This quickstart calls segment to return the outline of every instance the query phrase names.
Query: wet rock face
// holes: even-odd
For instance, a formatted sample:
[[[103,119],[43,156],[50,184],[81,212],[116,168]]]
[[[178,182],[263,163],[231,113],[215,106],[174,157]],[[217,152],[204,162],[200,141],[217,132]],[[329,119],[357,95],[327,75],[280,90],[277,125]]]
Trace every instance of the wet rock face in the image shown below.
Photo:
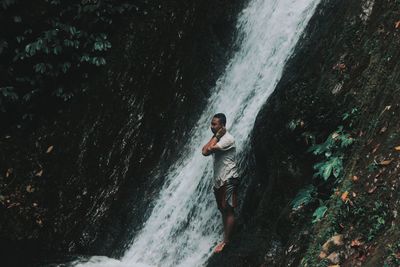
[[[109,254],[118,255],[123,244],[133,236],[146,218],[146,212],[164,177],[163,172],[169,164],[179,153],[179,149],[189,137],[187,133],[200,114],[215,82],[227,63],[234,39],[235,20],[244,1],[153,1],[140,5],[138,13],[124,19],[119,31],[113,34],[113,52],[107,60],[108,65],[91,84],[87,98],[75,100],[68,112],[52,116],[50,121],[37,122],[38,126],[28,132],[12,132],[4,144],[2,170],[13,169],[2,181],[14,183],[3,193],[14,202],[16,194],[20,194],[19,205],[8,208],[3,206],[1,235],[3,240],[10,241],[9,250],[19,255],[31,250],[33,255],[43,250],[47,256],[55,252]],[[26,185],[31,185],[35,188],[34,192],[26,192]],[[36,217],[40,218],[40,223],[35,222]],[[35,175],[43,169],[42,175]],[[51,145],[52,151],[46,152]],[[38,210],[29,211],[33,207]]]
[[[314,257],[318,260],[319,246],[329,239],[319,240],[323,227],[313,229],[311,214],[316,207],[311,207],[298,217],[294,216],[289,204],[300,188],[314,181],[312,165],[319,159],[313,157],[307,150],[310,145],[304,136],[305,132],[315,133],[319,144],[342,123],[342,115],[356,107],[360,113],[349,130],[360,135],[359,145],[348,151],[347,159],[345,168],[366,170],[365,159],[358,160],[361,155],[367,155],[371,150],[361,149],[371,143],[380,143],[389,149],[387,157],[393,157],[394,136],[398,136],[397,126],[400,121],[392,116],[398,113],[399,52],[400,26],[398,15],[399,6],[393,1],[323,1],[317,9],[295,51],[295,55],[288,61],[281,80],[273,94],[258,114],[252,136],[254,162],[249,162],[249,168],[256,171],[247,189],[236,233],[236,240],[224,255],[212,257],[208,266],[299,266],[302,257],[314,249],[318,252]],[[292,121],[300,122],[295,130],[291,130],[288,124]],[[341,258],[334,257],[335,262],[350,256],[337,250]],[[376,198],[366,198],[366,202],[375,202]],[[391,111],[382,113],[389,105]],[[344,231],[348,239],[351,234],[346,232],[349,226]],[[348,260],[347,266],[356,266]],[[396,203],[394,195],[390,203]],[[345,178],[352,173],[345,173]],[[382,134],[388,137],[382,139]]]
[[[104,224],[108,228],[100,229],[99,246],[103,248],[101,252],[106,254],[113,250],[104,245],[104,239],[121,244],[129,241],[147,217],[147,210],[162,183],[165,170],[180,153],[180,148],[188,137],[187,133],[200,114],[209,95],[209,92],[229,58],[234,36],[235,15],[240,9],[240,1],[234,4],[225,1],[188,3],[183,1],[166,3],[161,1],[157,4],[152,4],[147,14],[130,22],[128,27],[132,27],[133,34],[121,34],[124,46],[113,58],[115,68],[111,68],[108,80],[115,93],[125,98],[126,112],[122,112],[118,117],[131,121],[131,117],[136,118],[131,122],[120,123],[131,128],[127,131],[134,131],[132,127],[140,124],[140,129],[136,138],[129,137],[125,138],[129,143],[116,146],[129,148],[132,156],[123,184],[118,186],[122,189],[118,192],[121,202],[114,202],[107,220]]]

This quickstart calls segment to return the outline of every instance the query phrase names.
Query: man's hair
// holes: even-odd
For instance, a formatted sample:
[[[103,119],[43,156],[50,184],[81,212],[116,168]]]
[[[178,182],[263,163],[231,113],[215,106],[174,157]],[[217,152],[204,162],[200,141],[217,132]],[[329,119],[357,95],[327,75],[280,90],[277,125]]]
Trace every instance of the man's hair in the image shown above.
[[[226,118],[225,114],[221,113],[218,113],[216,114],[212,117],[218,118],[221,123],[221,124],[225,126],[226,124]]]

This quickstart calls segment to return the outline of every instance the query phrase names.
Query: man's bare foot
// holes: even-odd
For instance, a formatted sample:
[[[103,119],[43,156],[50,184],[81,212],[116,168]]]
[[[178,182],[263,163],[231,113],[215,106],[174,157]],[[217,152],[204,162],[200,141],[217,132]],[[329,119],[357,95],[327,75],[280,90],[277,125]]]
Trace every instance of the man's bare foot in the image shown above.
[[[214,249],[214,252],[217,253],[221,252],[226,244],[227,243],[223,241],[217,245]]]

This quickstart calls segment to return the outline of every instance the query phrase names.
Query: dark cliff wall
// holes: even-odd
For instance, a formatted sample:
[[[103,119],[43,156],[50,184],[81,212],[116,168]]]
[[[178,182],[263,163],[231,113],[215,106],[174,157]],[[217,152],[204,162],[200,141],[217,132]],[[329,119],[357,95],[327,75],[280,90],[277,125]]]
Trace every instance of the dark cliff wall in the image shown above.
[[[255,173],[246,193],[234,243],[225,253],[211,258],[208,266],[326,266],[337,264],[344,266],[398,266],[399,239],[398,220],[398,201],[399,149],[400,137],[399,132],[400,26],[399,19],[400,3],[396,1],[323,1],[310,22],[303,37],[297,46],[295,54],[288,62],[282,77],[275,91],[258,114],[252,137],[254,158],[248,163],[249,169],[255,169]],[[344,150],[344,171],[339,180],[331,178],[326,182],[314,177],[313,165],[321,161],[321,157],[314,156],[306,150],[312,146],[307,134],[313,134],[319,144],[334,133],[342,125],[356,142]],[[296,211],[292,210],[290,203],[299,190],[310,183],[318,187],[318,197],[324,202],[328,209],[320,222],[313,223],[312,212],[320,205],[317,200]],[[322,253],[322,245],[333,236],[343,241],[338,246]],[[294,130],[287,126],[293,121],[298,123]],[[342,120],[347,114],[351,114],[351,119]]]
[[[241,191],[242,207],[232,246],[210,259],[209,266],[327,266],[335,263],[320,255],[321,247],[330,237],[340,235],[344,242],[328,253],[336,253],[340,266],[381,266],[384,262],[395,266],[399,249],[398,213],[399,119],[399,101],[400,3],[396,0],[360,1],[323,1],[287,65],[277,89],[259,113],[251,138],[253,147],[245,159],[248,185],[246,192]],[[29,132],[10,129],[1,139],[1,177],[3,182],[0,208],[2,252],[16,265],[23,255],[60,252],[108,254],[117,255],[122,244],[133,235],[144,219],[153,194],[162,181],[162,172],[174,158],[209,94],[209,90],[224,67],[231,51],[234,21],[242,3],[225,1],[161,2],[146,5],[140,16],[127,18],[113,37],[115,49],[109,59],[110,63],[92,83],[88,99],[79,99],[64,114],[53,114],[45,123],[35,127]],[[346,150],[343,179],[339,182],[322,183],[313,177],[313,165],[321,160],[307,152],[310,142],[304,134],[313,133],[318,144],[333,133],[342,124],[357,142]],[[289,204],[300,188],[311,183],[316,184],[321,198],[329,208],[321,222],[312,224],[312,213],[319,204],[314,202],[294,212]],[[343,115],[357,109],[351,123],[343,122]],[[290,121],[300,122],[294,131],[288,127]],[[342,198],[344,192],[350,192],[348,197]]]
[[[145,218],[153,195],[163,181],[162,172],[179,152],[179,147],[184,144],[187,134],[203,107],[217,78],[227,63],[234,39],[235,21],[243,1],[222,1],[154,1],[142,5],[137,13],[123,19],[119,29],[112,37],[113,49],[106,66],[91,83],[87,97],[75,100],[65,113],[59,114],[49,114],[49,118],[26,130],[10,127],[1,140],[1,176],[2,182],[0,230],[3,260],[2,264],[10,260],[14,266],[25,264],[21,256],[27,257],[25,261],[32,263],[31,257],[45,256],[69,253],[118,254],[121,247],[135,232]]]

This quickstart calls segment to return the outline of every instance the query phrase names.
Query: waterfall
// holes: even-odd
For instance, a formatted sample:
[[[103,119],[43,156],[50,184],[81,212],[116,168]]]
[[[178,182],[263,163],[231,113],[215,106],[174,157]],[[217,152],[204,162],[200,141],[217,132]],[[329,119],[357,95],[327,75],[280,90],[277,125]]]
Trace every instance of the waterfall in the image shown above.
[[[215,113],[222,112],[226,114],[228,131],[236,138],[238,158],[243,154],[258,111],[273,91],[281,76],[285,63],[291,55],[298,40],[320,0],[251,0],[238,18],[237,25],[238,37],[236,41],[239,48],[227,66],[224,73],[218,80],[206,107],[198,122],[192,129],[183,150],[182,157],[173,164],[165,175],[165,182],[159,193],[150,216],[129,246],[121,259],[113,259],[95,256],[85,263],[74,262],[75,266],[202,266],[213,252],[214,245],[221,240],[223,231],[221,216],[217,208],[212,189],[212,156],[204,157],[201,153],[201,147],[211,139],[210,122]]]

